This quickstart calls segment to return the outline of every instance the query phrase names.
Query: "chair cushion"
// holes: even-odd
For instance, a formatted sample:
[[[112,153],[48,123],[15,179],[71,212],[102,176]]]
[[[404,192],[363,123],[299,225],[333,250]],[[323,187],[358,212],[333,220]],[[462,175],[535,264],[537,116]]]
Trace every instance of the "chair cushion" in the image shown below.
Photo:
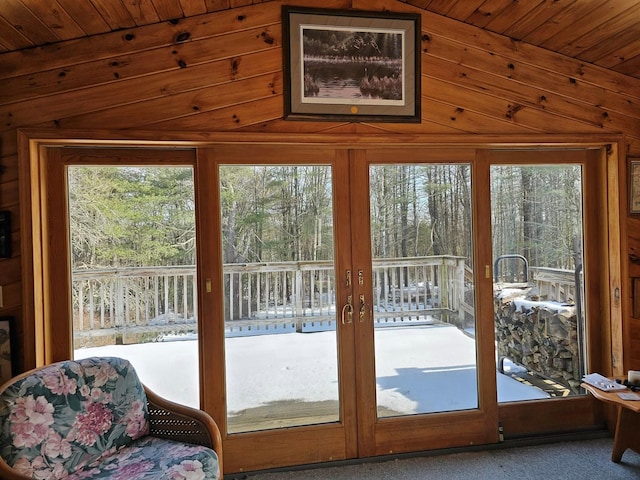
[[[94,463],[89,465],[69,476],[65,480],[103,479],[116,480],[210,480],[219,479],[218,459],[215,451],[206,447],[187,444],[155,437],[148,436],[134,442],[132,446],[122,449]]]
[[[147,434],[149,430],[149,417],[146,396],[144,389],[130,363],[124,359],[108,357],[59,362],[40,369],[6,388],[0,399],[0,443],[3,447],[0,453],[7,463],[22,473],[35,478],[59,479],[82,469],[101,457],[133,444],[135,440]]]

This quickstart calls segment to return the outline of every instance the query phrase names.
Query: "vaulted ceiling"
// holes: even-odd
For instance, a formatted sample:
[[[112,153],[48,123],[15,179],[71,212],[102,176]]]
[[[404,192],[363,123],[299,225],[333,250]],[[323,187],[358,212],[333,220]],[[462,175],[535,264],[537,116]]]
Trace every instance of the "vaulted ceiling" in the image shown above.
[[[397,0],[413,6],[556,52],[627,75],[640,78],[640,2],[636,0]],[[14,51],[139,26],[172,20],[269,1],[251,0],[0,0],[0,53]],[[422,27],[428,31],[428,24]]]

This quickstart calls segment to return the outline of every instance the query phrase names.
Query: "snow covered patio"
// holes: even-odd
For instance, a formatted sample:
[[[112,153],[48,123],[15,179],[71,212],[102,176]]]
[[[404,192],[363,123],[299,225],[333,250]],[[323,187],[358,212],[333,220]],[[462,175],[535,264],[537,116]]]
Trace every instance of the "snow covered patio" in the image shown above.
[[[475,343],[473,338],[450,324],[435,324],[380,328],[375,330],[378,413],[384,415],[412,414],[472,409],[477,407]],[[337,352],[334,330],[311,333],[290,333],[235,337],[226,339],[227,393],[229,416],[267,406],[301,403],[329,406],[337,413],[338,385],[336,362]],[[198,407],[198,376],[197,341],[191,337],[172,341],[127,345],[117,345],[80,349],[75,352],[76,358],[95,356],[119,356],[131,361],[144,382],[158,393],[174,401]],[[497,373],[499,402],[549,398],[548,394],[538,388],[524,384],[504,374]]]

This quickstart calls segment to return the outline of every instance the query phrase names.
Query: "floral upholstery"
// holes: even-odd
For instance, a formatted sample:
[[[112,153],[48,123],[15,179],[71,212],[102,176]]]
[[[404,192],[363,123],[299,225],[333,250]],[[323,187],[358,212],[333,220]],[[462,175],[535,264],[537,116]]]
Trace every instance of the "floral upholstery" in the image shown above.
[[[30,478],[46,480],[115,479],[121,480],[146,479],[199,480],[219,478],[218,460],[215,451],[206,447],[157,438],[149,435],[149,416],[145,391],[130,363],[123,359],[109,357],[60,362],[40,369],[8,386],[0,399],[0,455],[13,469]]]

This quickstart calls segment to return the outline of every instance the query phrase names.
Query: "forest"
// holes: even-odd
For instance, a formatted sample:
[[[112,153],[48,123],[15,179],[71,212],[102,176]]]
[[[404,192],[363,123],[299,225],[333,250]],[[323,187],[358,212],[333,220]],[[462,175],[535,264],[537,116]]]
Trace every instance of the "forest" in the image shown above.
[[[70,233],[73,269],[91,269],[108,267],[195,265],[195,211],[193,171],[188,167],[68,167]],[[221,216],[225,263],[332,260],[334,251],[333,224],[332,174],[330,166],[228,166],[220,167]],[[465,256],[468,266],[473,267],[471,179],[471,165],[421,164],[374,165],[370,170],[372,258],[388,258],[439,255]],[[493,166],[491,177],[491,215],[494,255],[517,254],[525,256],[531,265],[572,270],[582,251],[582,193],[580,166]]]

